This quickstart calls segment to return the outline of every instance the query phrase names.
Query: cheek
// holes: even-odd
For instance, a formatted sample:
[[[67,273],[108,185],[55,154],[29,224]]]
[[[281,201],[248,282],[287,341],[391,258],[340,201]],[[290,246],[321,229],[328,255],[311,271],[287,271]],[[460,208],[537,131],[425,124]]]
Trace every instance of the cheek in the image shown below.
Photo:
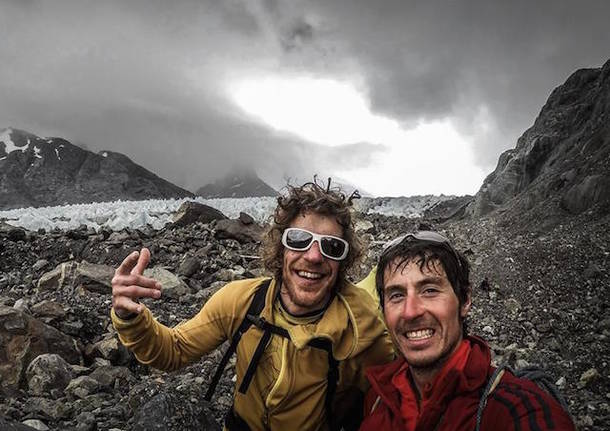
[[[399,313],[390,305],[385,303],[384,308],[384,319],[388,328],[390,331],[394,331],[395,327],[396,327],[399,315]]]

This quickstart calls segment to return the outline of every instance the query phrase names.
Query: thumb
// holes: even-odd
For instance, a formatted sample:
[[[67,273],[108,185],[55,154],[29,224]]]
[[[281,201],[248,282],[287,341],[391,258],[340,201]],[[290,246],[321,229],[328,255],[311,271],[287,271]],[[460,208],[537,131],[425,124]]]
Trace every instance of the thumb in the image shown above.
[[[146,248],[142,248],[141,252],[140,252],[138,260],[135,266],[131,271],[131,274],[138,275],[142,275],[144,271],[147,267],[150,261],[151,256],[150,251]]]

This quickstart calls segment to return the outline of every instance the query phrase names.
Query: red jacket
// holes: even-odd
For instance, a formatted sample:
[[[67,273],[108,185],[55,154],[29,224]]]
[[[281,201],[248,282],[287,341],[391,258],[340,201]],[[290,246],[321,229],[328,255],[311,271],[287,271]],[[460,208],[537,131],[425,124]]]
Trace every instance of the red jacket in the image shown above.
[[[482,392],[494,369],[490,364],[490,351],[488,346],[482,339],[475,337],[467,337],[471,344],[471,350],[463,371],[445,370],[445,378],[433,383],[434,391],[427,400],[425,411],[420,412],[415,427],[415,431],[474,431],[476,422],[476,414]],[[576,430],[569,416],[553,398],[533,382],[518,378],[507,372],[489,398],[482,417],[481,431],[522,430],[520,431]],[[367,370],[367,377],[372,385],[365,399],[365,417],[359,431],[406,430],[400,410],[401,397],[399,391],[392,383],[392,378],[405,363],[402,357],[390,364],[372,367]]]

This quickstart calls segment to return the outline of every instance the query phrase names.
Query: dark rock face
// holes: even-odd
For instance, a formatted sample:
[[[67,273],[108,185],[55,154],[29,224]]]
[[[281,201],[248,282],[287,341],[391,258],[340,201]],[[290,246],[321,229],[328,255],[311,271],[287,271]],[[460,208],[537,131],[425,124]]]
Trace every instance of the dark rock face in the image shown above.
[[[174,224],[177,226],[186,226],[195,222],[208,223],[214,220],[219,220],[226,219],[226,216],[215,208],[192,201],[185,201],[179,208],[173,218]]]
[[[167,198],[190,197],[192,193],[174,185],[133,162],[127,157],[119,153],[107,151],[96,154],[76,146],[61,138],[41,138],[30,133],[15,129],[2,129],[0,135],[6,138],[0,138],[0,209],[7,209],[31,206],[37,207],[50,205],[97,202],[121,199],[126,200],[138,200],[154,198]]]
[[[497,209],[509,209],[513,213],[531,212],[533,220],[549,210],[556,213],[562,211],[577,214],[596,206],[608,207],[610,203],[610,91],[610,60],[602,68],[577,70],[565,83],[554,90],[532,127],[519,138],[516,148],[503,153],[494,172],[489,175],[467,211],[470,215],[481,216]],[[549,205],[554,208],[545,209]]]
[[[234,175],[229,175],[211,184],[206,185],[200,188],[196,191],[196,195],[206,198],[229,198],[277,196],[278,192],[262,180],[253,172],[247,172]]]
[[[81,353],[75,340],[71,337],[15,308],[0,306],[0,389],[9,391],[17,389],[22,385],[26,370],[32,361],[40,355],[47,353],[56,353],[69,363],[78,365],[82,360]]]
[[[241,242],[257,242],[262,239],[263,229],[262,227],[255,223],[249,223],[247,224],[242,221],[242,216],[238,219],[232,220],[221,220],[216,223],[216,237],[220,239],[235,239]]]

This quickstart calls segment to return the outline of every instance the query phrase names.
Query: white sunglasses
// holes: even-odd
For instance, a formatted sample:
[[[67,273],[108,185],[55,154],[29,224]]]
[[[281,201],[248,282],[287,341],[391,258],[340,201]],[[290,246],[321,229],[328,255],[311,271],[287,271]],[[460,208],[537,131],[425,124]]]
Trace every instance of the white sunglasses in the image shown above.
[[[305,251],[309,249],[316,240],[322,255],[330,259],[340,261],[347,257],[349,250],[349,246],[348,242],[341,238],[334,236],[317,234],[301,228],[288,228],[284,230],[282,237],[282,244],[287,248],[294,251]]]

